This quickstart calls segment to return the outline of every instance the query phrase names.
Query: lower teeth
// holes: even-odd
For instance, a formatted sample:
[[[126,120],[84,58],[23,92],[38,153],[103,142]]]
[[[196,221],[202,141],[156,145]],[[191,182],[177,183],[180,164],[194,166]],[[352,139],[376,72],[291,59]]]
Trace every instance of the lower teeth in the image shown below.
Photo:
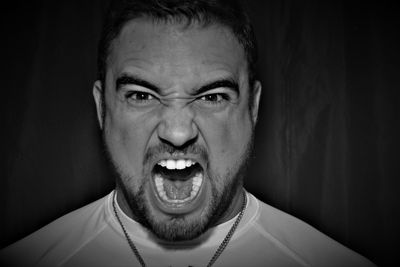
[[[173,194],[172,199],[167,193],[165,190],[164,185],[164,179],[160,175],[156,175],[155,178],[155,183],[159,197],[164,201],[173,204],[179,204],[187,202],[195,198],[197,195],[201,186],[203,178],[203,174],[199,173],[192,178],[192,185],[190,193],[190,195],[183,199],[177,199],[177,194]]]

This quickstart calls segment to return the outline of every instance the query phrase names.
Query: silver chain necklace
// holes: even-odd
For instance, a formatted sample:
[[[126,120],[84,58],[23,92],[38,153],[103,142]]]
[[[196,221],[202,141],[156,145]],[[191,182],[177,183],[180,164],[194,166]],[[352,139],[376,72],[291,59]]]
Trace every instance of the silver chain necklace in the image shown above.
[[[241,209],[234,223],[222,242],[221,243],[211,259],[210,260],[207,266],[208,267],[212,266],[218,258],[222,253],[228,244],[236,229],[243,216],[247,204],[247,200],[244,189],[243,191],[243,196],[244,200],[242,204]],[[115,203],[115,190],[114,192],[113,199],[112,203],[114,212],[117,219],[121,227],[127,241],[131,249],[142,267],[145,267],[146,265],[143,259],[135,245],[130,237],[117,212],[116,206]]]

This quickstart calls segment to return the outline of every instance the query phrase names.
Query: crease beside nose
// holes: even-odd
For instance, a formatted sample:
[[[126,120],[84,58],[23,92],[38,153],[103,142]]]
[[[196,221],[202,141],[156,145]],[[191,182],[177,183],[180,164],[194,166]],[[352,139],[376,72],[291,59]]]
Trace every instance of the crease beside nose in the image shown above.
[[[157,131],[158,135],[161,140],[166,141],[176,147],[181,147],[188,143],[197,137],[198,131],[193,120],[193,116],[192,112],[187,111],[183,110],[177,110],[173,112],[164,112],[162,119],[158,127]]]

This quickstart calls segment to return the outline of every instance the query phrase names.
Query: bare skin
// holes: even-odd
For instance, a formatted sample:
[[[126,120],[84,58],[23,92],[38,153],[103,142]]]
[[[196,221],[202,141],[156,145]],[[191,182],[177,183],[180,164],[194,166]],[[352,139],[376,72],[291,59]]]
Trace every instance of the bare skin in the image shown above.
[[[205,231],[204,227],[210,219],[216,224],[222,223],[232,218],[239,212],[242,202],[242,178],[240,171],[248,154],[254,126],[257,119],[258,106],[261,90],[260,82],[255,83],[252,113],[248,109],[249,93],[248,69],[244,50],[232,33],[224,26],[216,24],[204,27],[194,24],[187,27],[177,24],[156,23],[145,19],[136,19],[125,25],[118,37],[114,40],[108,62],[105,86],[98,80],[94,85],[93,92],[96,103],[100,126],[103,130],[105,142],[110,156],[120,178],[117,189],[118,203],[126,214],[136,220],[143,221],[144,214],[149,225],[163,229],[176,227],[175,239],[191,239]],[[197,166],[201,184],[198,189],[181,189],[184,185],[190,188],[193,178],[167,179],[155,172],[156,165],[166,164],[169,160],[173,167],[182,164]],[[183,234],[197,226],[201,229],[193,236]],[[143,210],[142,214],[133,211],[134,200]],[[224,208],[224,213],[214,214],[217,205]],[[105,98],[105,110],[102,109],[102,93],[103,89]],[[171,238],[160,230],[159,236],[166,239]],[[189,199],[189,191],[193,198]]]

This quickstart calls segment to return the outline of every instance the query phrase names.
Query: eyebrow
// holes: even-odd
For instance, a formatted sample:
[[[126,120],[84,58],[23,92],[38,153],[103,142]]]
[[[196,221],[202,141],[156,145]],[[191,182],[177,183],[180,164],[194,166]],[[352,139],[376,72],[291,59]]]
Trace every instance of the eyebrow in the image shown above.
[[[145,80],[139,78],[132,75],[123,74],[123,75],[116,80],[116,90],[119,91],[123,85],[135,85],[139,86],[144,87],[153,91],[159,94],[160,94],[161,91],[160,88],[153,84]]]
[[[223,87],[223,88],[227,88],[232,90],[239,95],[240,94],[239,90],[239,86],[238,83],[231,79],[222,79],[210,83],[203,86],[194,92],[195,95],[201,94],[210,90]]]
[[[119,91],[123,85],[137,85],[151,90],[157,93],[157,94],[161,94],[161,91],[159,87],[147,81],[130,74],[124,74],[120,77],[116,79],[116,90]],[[219,79],[221,80],[214,81],[210,83],[205,85],[194,91],[192,95],[198,95],[213,89],[224,87],[230,89],[239,95],[240,94],[239,87],[238,83],[232,79]]]

